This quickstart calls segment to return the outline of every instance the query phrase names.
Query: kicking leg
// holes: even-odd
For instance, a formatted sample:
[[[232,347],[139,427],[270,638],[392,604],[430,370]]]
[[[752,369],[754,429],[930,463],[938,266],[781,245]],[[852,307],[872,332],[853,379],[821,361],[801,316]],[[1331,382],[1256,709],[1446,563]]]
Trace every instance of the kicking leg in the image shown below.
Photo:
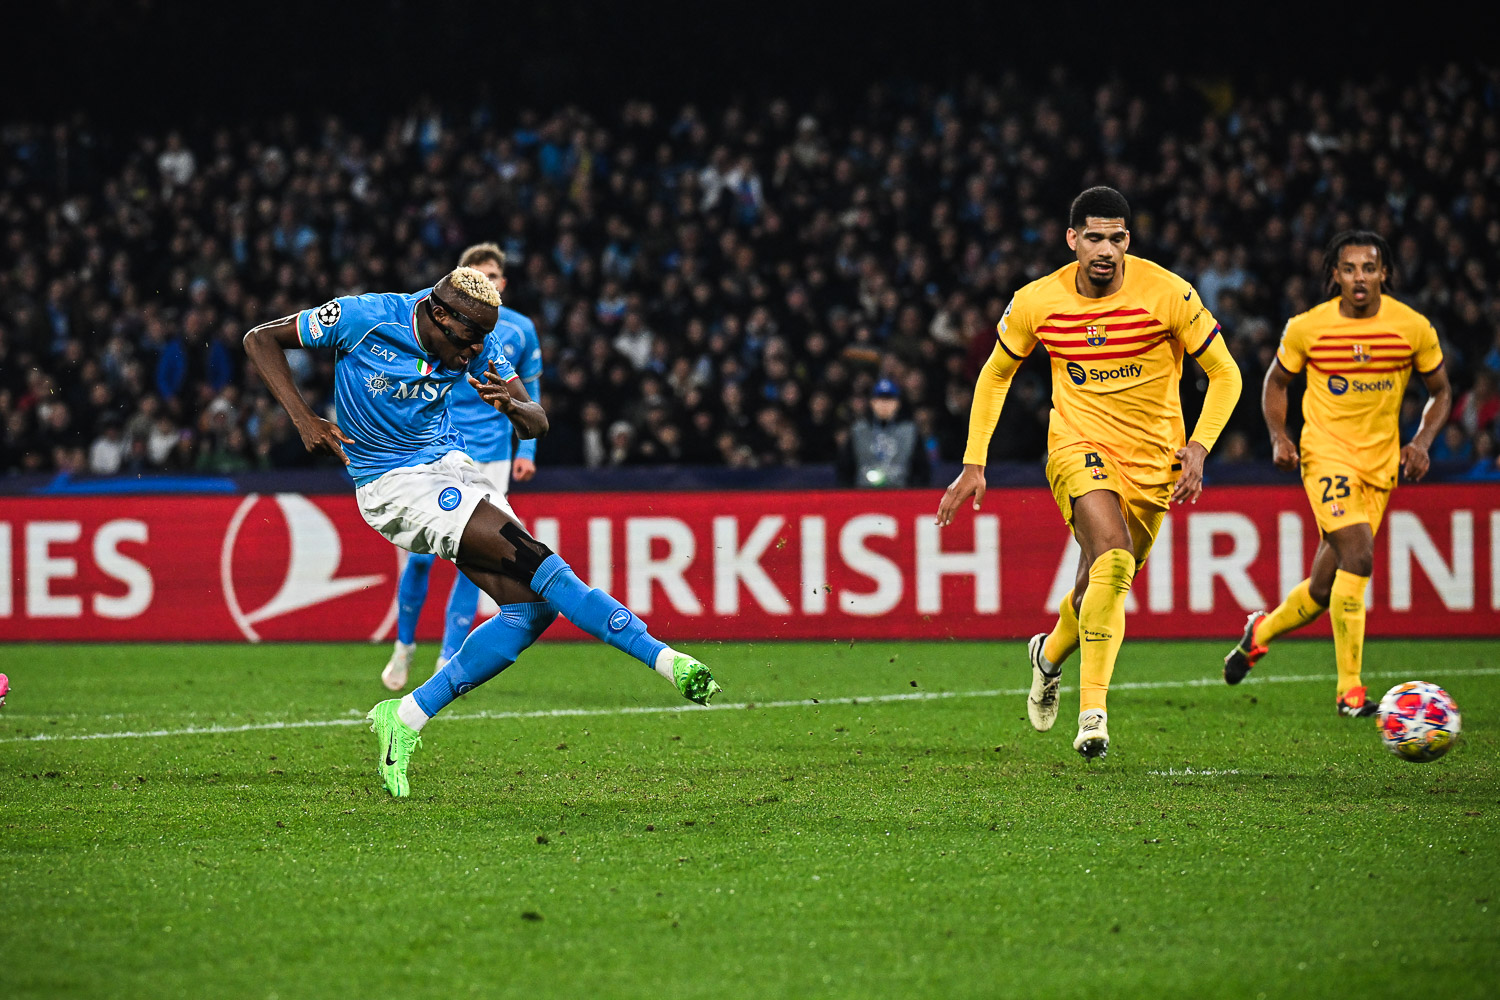
[[[481,503],[463,533],[458,559],[467,571],[470,567],[487,570],[526,582],[532,590],[583,631],[637,659],[669,679],[687,699],[704,705],[721,689],[706,667],[691,656],[678,652],[650,635],[644,622],[607,592],[585,585],[562,558],[536,540],[493,505]]]

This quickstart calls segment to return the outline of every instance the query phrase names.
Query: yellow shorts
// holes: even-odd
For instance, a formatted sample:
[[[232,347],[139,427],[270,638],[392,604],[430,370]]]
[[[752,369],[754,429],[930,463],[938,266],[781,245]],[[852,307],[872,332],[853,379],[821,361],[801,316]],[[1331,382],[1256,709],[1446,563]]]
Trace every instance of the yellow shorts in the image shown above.
[[[1373,533],[1377,532],[1390,497],[1390,490],[1378,488],[1363,481],[1352,470],[1329,463],[1304,464],[1302,470],[1304,486],[1321,534],[1325,535],[1354,524],[1368,523]]]
[[[1169,506],[1172,483],[1144,487],[1121,474],[1108,455],[1087,444],[1075,444],[1048,454],[1046,473],[1054,498],[1066,523],[1072,529],[1074,499],[1092,491],[1107,490],[1116,494],[1132,540],[1133,554],[1138,568],[1146,561]]]

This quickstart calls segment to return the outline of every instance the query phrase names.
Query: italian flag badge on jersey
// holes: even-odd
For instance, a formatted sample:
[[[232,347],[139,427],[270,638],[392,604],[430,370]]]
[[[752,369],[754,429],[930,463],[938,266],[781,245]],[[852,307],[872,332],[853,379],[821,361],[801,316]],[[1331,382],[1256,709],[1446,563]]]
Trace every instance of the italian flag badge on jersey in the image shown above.
[[[419,359],[417,363],[417,371],[420,376],[426,376],[431,374],[434,370],[434,366],[426,360]]]

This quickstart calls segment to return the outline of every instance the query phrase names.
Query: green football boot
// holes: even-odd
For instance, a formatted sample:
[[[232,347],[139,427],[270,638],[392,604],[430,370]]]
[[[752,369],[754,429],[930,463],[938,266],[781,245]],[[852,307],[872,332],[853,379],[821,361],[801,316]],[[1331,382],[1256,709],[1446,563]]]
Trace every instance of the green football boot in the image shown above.
[[[397,711],[401,699],[390,699],[377,704],[366,716],[379,742],[378,772],[385,786],[393,797],[407,797],[409,793],[407,767],[413,750],[422,744],[420,734],[400,720]]]
[[[672,662],[672,672],[675,686],[686,699],[701,705],[705,705],[722,690],[705,665],[693,658],[682,654],[676,654]]]

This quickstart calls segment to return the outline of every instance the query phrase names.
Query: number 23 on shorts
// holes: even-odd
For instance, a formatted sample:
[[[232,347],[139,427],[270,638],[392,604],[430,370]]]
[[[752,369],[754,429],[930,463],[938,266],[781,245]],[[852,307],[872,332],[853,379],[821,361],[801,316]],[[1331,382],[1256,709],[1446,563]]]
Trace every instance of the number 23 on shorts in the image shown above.
[[[1347,476],[1337,475],[1317,477],[1317,482],[1323,485],[1322,502],[1330,503],[1337,499],[1349,498],[1351,491],[1348,484],[1349,480]]]

